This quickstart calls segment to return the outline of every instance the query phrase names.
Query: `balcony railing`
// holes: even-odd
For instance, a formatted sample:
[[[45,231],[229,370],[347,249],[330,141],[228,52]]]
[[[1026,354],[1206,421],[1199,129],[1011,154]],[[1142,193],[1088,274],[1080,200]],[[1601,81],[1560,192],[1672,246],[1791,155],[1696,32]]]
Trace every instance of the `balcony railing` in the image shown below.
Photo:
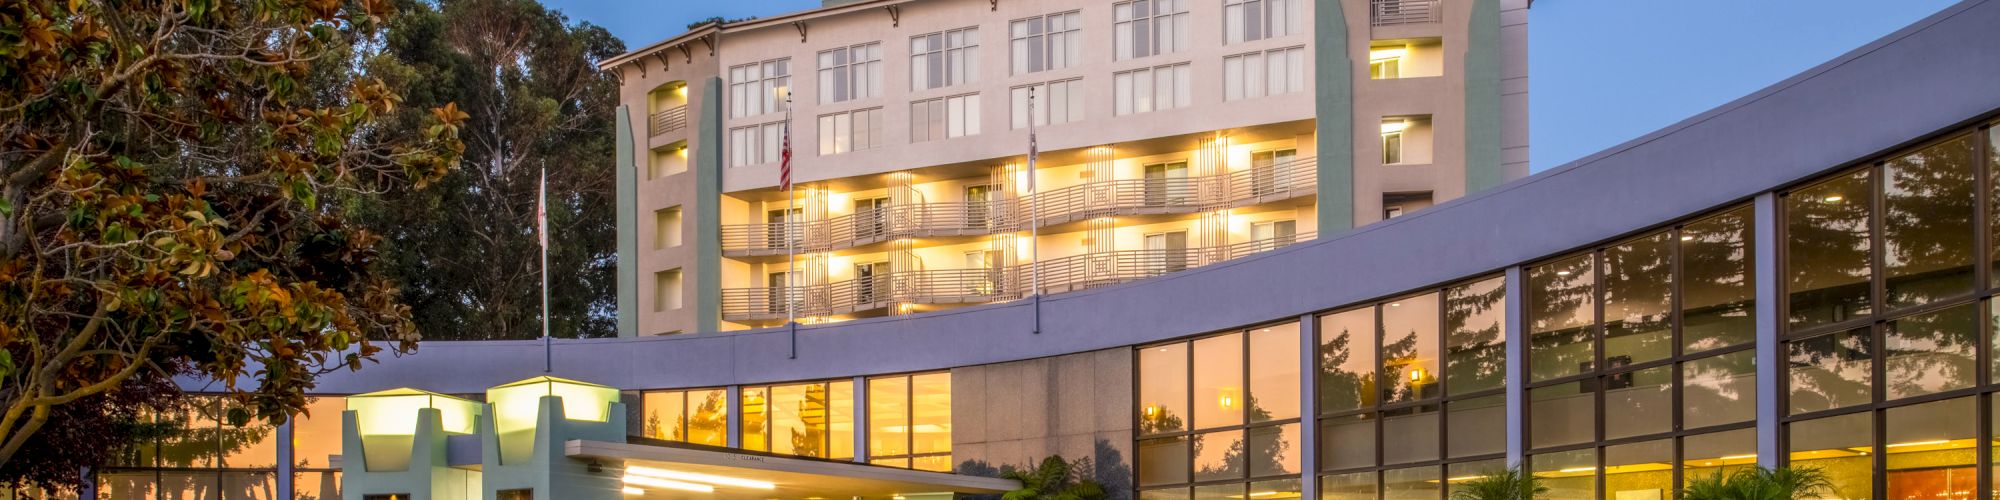
[[[768,321],[785,319],[788,300],[795,305],[797,317],[805,318],[888,310],[902,304],[958,304],[1008,301],[1028,296],[1033,268],[1029,263],[995,268],[903,271],[812,286],[722,289],[723,318],[732,321]],[[1255,254],[1314,238],[1313,232],[1202,248],[1117,251],[1069,256],[1041,261],[1040,283],[1044,293],[1060,293],[1128,282]]]
[[[1108,216],[1192,212],[1257,204],[1310,195],[1316,192],[1316,158],[1304,158],[1280,164],[1254,167],[1212,176],[1159,179],[1130,179],[1074,185],[1015,200],[911,204],[869,209],[820,221],[800,221],[787,228],[785,223],[734,224],[721,226],[721,241],[725,255],[735,257],[785,254],[788,232],[796,252],[816,252],[855,247],[899,238],[980,235],[1027,230],[1033,220],[1044,226]]]
[[[1384,26],[1441,22],[1439,0],[1371,0],[1371,26]]]
[[[650,118],[650,135],[655,136],[685,128],[687,116],[687,106],[683,105],[674,107],[652,114]]]

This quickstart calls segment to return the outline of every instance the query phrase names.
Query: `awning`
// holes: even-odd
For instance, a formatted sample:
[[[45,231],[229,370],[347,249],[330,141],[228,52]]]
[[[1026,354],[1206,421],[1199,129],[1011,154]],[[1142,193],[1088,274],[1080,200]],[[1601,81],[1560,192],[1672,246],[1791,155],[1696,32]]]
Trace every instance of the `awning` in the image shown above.
[[[884,499],[942,493],[995,494],[1018,489],[1020,484],[1013,480],[894,468],[851,462],[789,457],[702,446],[672,444],[664,445],[572,440],[566,443],[565,455],[574,459],[624,464],[628,475],[643,483],[650,477],[674,482],[704,484],[715,489],[704,498],[728,499],[733,498],[760,499],[781,498],[843,500],[859,497]],[[650,492],[656,489],[643,484],[627,484]],[[661,487],[661,493],[680,494],[686,493]],[[754,483],[770,483],[768,487]]]

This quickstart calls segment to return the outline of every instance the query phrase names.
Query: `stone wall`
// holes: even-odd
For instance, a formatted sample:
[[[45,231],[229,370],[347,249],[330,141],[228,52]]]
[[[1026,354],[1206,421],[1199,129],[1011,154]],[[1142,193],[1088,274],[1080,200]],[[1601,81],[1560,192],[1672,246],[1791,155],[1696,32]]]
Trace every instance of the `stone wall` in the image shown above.
[[[1133,353],[1125,347],[1051,357],[952,369],[953,455],[961,474],[994,475],[1003,467],[1024,467],[1056,454],[1070,460],[1091,458],[1094,475],[1115,498],[1128,498],[1132,489]]]

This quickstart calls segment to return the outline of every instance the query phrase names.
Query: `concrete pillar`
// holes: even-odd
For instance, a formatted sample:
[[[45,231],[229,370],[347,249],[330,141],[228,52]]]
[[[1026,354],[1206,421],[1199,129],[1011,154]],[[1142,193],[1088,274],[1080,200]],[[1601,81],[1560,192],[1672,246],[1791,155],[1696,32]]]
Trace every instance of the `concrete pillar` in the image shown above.
[[[1756,416],[1757,428],[1758,466],[1777,467],[1782,451],[1779,447],[1781,409],[1777,405],[1783,357],[1778,331],[1781,319],[1779,315],[1781,299],[1777,288],[1781,278],[1778,268],[1780,242],[1778,238],[1778,196],[1767,191],[1753,201],[1753,247],[1755,350],[1758,398]]]
[[[1524,441],[1526,384],[1525,375],[1527,366],[1526,353],[1528,338],[1525,317],[1525,290],[1527,286],[1524,267],[1512,266],[1505,270],[1505,351],[1506,369],[1504,373],[1506,409],[1506,461],[1511,466],[1522,466],[1526,445]]]
[[[868,446],[869,442],[870,425],[868,408],[869,402],[868,395],[867,376],[857,376],[853,378],[854,395],[852,444],[853,448],[853,461],[859,463],[868,463],[870,459]]]
[[[1317,327],[1314,314],[1306,314],[1299,317],[1300,348],[1300,399],[1299,404],[1301,420],[1300,426],[1301,438],[1300,460],[1301,468],[1301,491],[1305,498],[1317,498],[1317,459],[1317,396],[1317,369],[1316,365],[1317,351]]]

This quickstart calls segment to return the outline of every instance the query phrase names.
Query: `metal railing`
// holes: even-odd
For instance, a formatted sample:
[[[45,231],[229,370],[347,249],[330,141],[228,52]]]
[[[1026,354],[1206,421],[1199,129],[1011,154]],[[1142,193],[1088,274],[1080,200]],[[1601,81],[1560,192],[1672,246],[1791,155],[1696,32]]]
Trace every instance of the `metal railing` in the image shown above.
[[[685,128],[687,119],[687,105],[673,107],[650,115],[650,134],[655,136]]]
[[[1441,22],[1441,10],[1439,0],[1371,0],[1371,26],[1383,26]]]
[[[788,300],[796,306],[799,319],[893,309],[902,304],[956,304],[998,302],[1019,299],[1030,295],[1030,263],[996,268],[904,271],[808,286],[722,289],[721,294],[723,319],[733,321],[768,321],[785,319]],[[1202,248],[1114,251],[1069,256],[1041,261],[1041,282],[1044,293],[1058,293],[1095,288],[1152,277],[1242,257],[1313,239],[1316,234],[1308,233]]]
[[[1315,194],[1317,159],[1305,158],[1278,164],[1254,167],[1211,176],[1157,179],[1130,179],[1073,185],[1014,200],[909,204],[867,209],[825,220],[796,222],[788,229],[783,222],[722,225],[720,232],[723,253],[731,257],[781,255],[787,251],[785,235],[790,232],[797,252],[819,252],[854,247],[901,238],[976,235],[1028,230],[1034,210],[1040,210],[1039,224],[1045,226],[1105,216],[1193,212],[1258,204]]]

